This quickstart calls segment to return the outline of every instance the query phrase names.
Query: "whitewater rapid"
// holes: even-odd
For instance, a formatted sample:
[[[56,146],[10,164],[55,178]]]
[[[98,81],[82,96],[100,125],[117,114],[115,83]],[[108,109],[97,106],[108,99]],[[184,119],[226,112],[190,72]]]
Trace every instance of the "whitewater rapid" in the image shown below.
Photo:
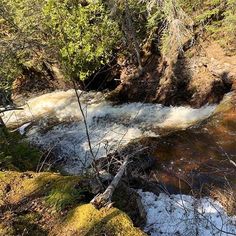
[[[199,109],[195,109],[188,107],[167,107],[157,104],[130,103],[119,105],[114,105],[106,100],[103,94],[99,92],[95,93],[90,92],[82,94],[81,99],[84,112],[86,116],[93,151],[94,155],[98,158],[102,157],[111,152],[120,148],[136,138],[147,137],[158,137],[161,129],[184,129],[195,124],[199,121],[207,118],[215,111],[216,105],[205,106]],[[81,113],[73,89],[66,91],[58,91],[33,98],[27,101],[23,107],[23,110],[11,112],[6,112],[3,118],[9,127],[20,127],[25,124],[27,124],[26,138],[33,144],[45,150],[52,150],[57,157],[65,161],[65,170],[72,174],[76,174],[89,165],[91,161],[91,157]],[[28,122],[32,122],[30,126]]]

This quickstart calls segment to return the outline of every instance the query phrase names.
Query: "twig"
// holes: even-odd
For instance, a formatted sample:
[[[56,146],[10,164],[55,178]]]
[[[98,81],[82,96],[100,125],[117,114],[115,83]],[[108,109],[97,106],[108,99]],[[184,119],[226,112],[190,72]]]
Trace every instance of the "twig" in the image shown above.
[[[89,150],[92,156],[93,160],[91,165],[94,171],[95,171],[96,177],[100,186],[103,188],[104,188],[102,182],[100,178],[99,171],[97,167],[95,162],[96,156],[94,155],[91,143],[90,135],[89,134],[89,130],[87,122],[82,106],[80,99],[80,96],[76,88],[76,84],[74,80],[71,81],[73,81],[73,85],[77,100],[78,104],[79,104],[79,108],[83,118],[83,122],[85,127],[86,134],[89,147]]]

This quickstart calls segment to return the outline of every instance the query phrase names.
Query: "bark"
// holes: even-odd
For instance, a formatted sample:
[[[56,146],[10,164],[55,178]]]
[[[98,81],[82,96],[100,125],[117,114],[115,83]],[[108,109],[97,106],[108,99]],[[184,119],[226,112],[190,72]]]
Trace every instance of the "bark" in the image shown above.
[[[5,138],[6,137],[7,137],[8,134],[6,125],[1,116],[0,117],[0,138],[1,136],[1,132]]]
[[[135,30],[133,24],[129,7],[128,2],[129,1],[125,0],[125,12],[127,24],[127,27],[125,27],[128,35],[130,34],[131,38],[133,41],[134,48],[136,55],[138,63],[138,68],[141,72],[143,69],[141,61],[141,58],[139,45],[137,39]]]
[[[112,181],[105,191],[101,194],[99,194],[92,199],[91,202],[97,209],[99,209],[103,207],[108,206],[112,203],[111,200],[114,192],[122,177],[127,166],[128,162],[128,157],[126,157],[124,161],[120,167],[117,173]]]

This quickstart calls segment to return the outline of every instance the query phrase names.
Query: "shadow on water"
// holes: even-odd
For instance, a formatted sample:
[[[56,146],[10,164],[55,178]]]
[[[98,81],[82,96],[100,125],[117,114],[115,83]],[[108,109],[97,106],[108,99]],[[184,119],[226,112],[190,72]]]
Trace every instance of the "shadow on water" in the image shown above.
[[[179,193],[183,193],[187,194],[192,193],[208,194],[212,189],[219,188],[231,188],[236,193],[235,169],[236,171],[236,112],[235,105],[231,104],[226,110],[222,105],[223,110],[212,117],[206,120],[199,125],[188,129],[173,132],[159,138],[145,138],[138,142],[142,145],[149,148],[148,155],[155,158],[155,166],[145,173],[145,177],[142,184],[145,191],[149,191],[157,193],[165,191],[171,194]],[[141,180],[134,179],[134,188]]]

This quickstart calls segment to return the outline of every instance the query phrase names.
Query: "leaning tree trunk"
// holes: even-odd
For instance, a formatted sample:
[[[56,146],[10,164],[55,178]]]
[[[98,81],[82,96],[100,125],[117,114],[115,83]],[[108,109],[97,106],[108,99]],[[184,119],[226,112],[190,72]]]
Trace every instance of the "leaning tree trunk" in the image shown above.
[[[126,157],[124,161],[120,167],[117,173],[112,181],[105,191],[101,194],[99,194],[92,199],[91,202],[97,209],[99,209],[103,207],[108,206],[112,203],[111,200],[113,194],[123,175],[128,163],[128,157]]]
[[[141,59],[139,44],[137,38],[134,26],[132,20],[131,14],[128,2],[127,0],[124,1],[125,5],[125,21],[122,23],[124,24],[123,26],[125,30],[124,30],[128,36],[129,36],[132,41],[132,42],[136,56],[138,64],[138,69],[140,74],[142,73],[143,69]]]
[[[0,136],[1,138],[1,134],[5,137],[6,137],[8,133],[7,134],[7,129],[6,125],[1,116],[0,117]]]
[[[0,117],[0,127],[5,128],[6,130],[6,126],[1,116]]]

